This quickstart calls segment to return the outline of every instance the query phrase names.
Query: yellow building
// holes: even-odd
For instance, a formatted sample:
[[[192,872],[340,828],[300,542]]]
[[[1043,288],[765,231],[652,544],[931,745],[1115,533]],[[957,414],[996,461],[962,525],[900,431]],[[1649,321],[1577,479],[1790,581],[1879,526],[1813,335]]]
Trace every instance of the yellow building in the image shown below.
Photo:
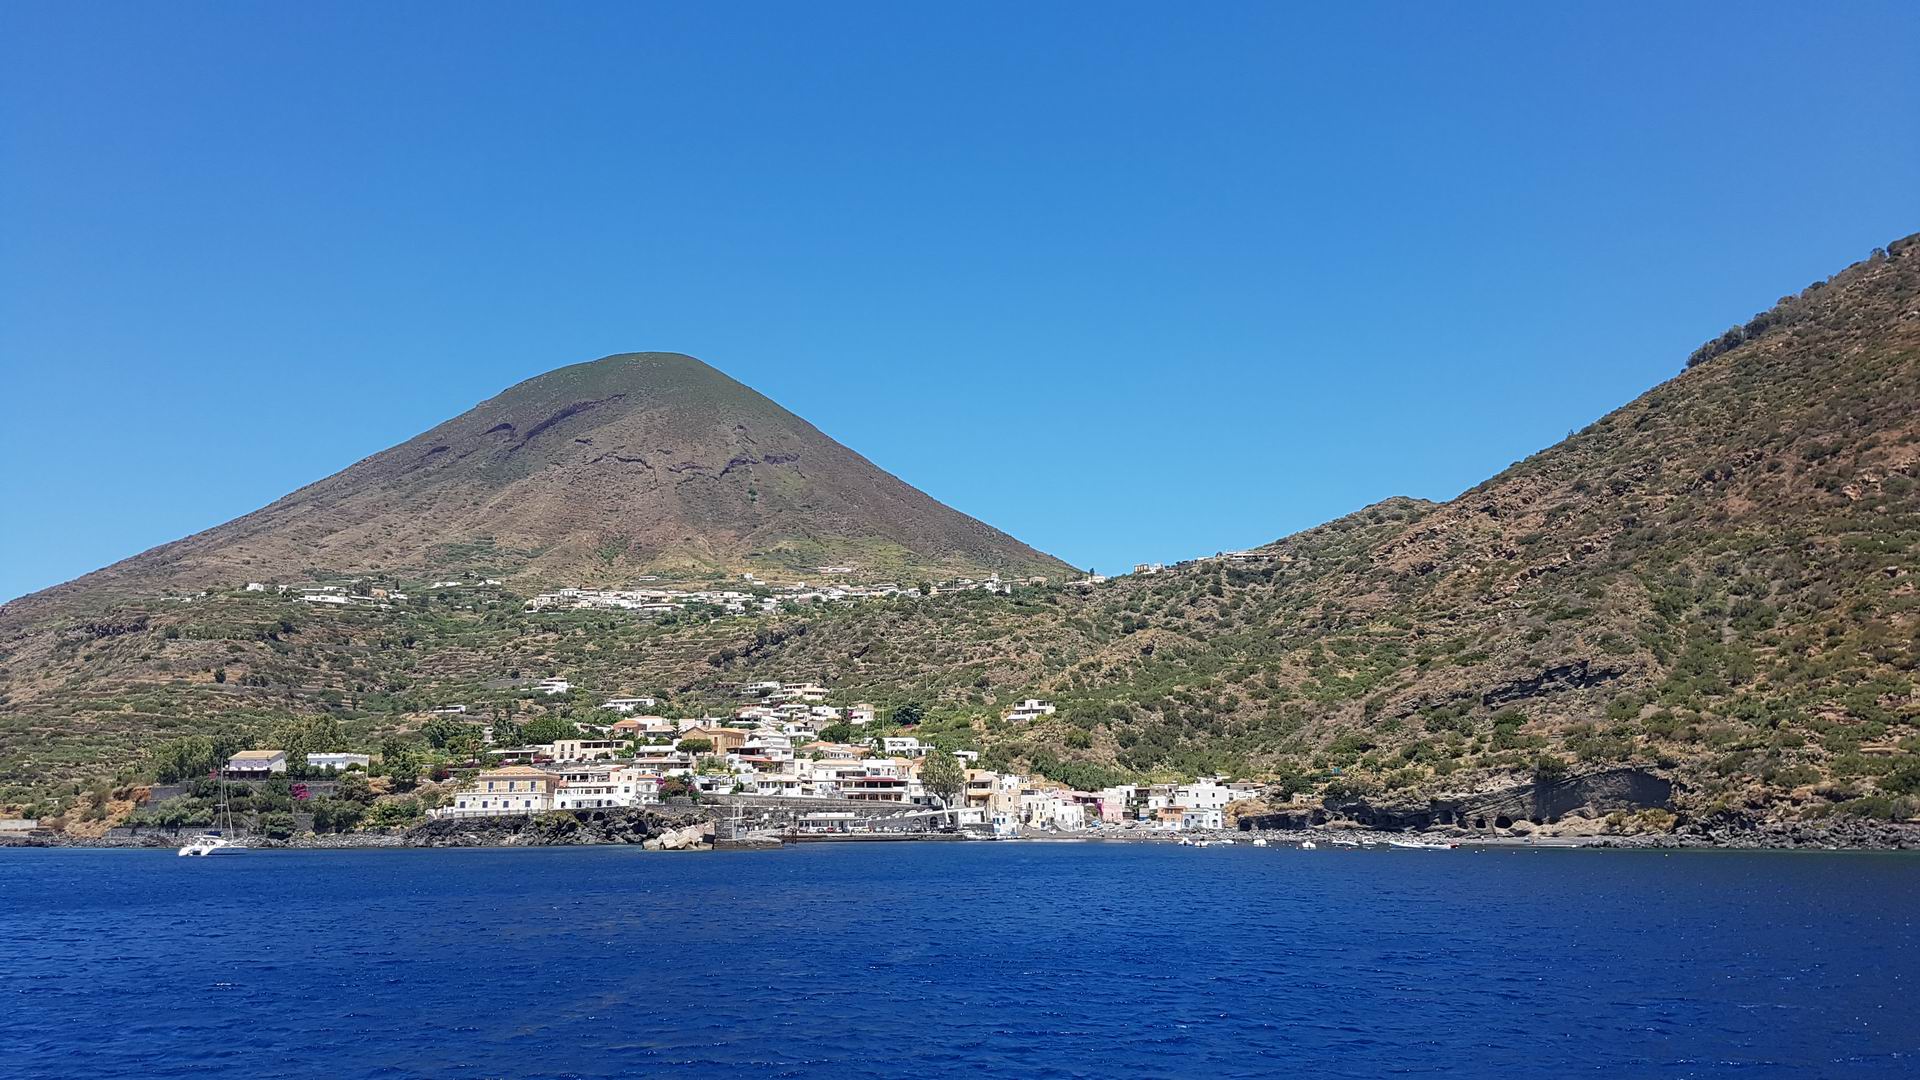
[[[475,777],[470,787],[456,794],[454,808],[455,812],[500,813],[540,812],[552,809],[557,779],[552,773],[528,766],[509,766],[484,772]]]

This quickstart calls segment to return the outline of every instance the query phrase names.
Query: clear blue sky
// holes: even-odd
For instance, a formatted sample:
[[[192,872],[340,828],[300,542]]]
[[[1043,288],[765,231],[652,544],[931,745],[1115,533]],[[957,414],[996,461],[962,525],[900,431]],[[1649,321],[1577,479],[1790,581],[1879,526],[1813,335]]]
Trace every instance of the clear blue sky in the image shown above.
[[[251,510],[549,368],[623,350],[679,350],[705,358],[936,497],[1073,562],[1106,570],[1260,543],[1398,493],[1445,499],[1674,374],[1697,343],[1920,225],[1920,4],[808,4],[650,5],[13,3],[0,17],[0,598],[35,590]]]

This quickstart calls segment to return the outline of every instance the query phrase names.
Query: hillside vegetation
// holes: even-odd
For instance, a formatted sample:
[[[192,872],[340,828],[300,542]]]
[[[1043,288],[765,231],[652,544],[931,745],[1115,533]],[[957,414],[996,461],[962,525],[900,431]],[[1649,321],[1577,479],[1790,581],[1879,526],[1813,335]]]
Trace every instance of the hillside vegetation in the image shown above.
[[[1280,791],[1408,799],[1619,765],[1645,766],[1677,780],[1681,808],[1696,815],[1913,817],[1920,790],[1920,703],[1914,691],[1920,534],[1920,250],[1910,237],[1705,346],[1675,379],[1443,505],[1396,498],[1241,556],[1203,560],[1086,589],[1051,586],[792,609],[754,618],[654,622],[618,614],[521,612],[514,593],[425,595],[394,611],[313,611],[278,597],[224,590],[187,604],[146,601],[15,629],[3,642],[0,799],[61,798],[102,778],[136,779],[165,739],[224,727],[257,732],[320,715],[368,738],[418,731],[421,709],[451,699],[516,716],[587,709],[592,699],[532,704],[510,682],[557,674],[600,693],[661,692],[676,712],[725,706],[731,684],[760,678],[821,679],[852,700],[926,705],[928,735],[1086,787],[1125,777],[1225,772],[1270,778]],[[998,719],[1004,704],[1037,693],[1061,704],[1058,716],[1022,729]]]

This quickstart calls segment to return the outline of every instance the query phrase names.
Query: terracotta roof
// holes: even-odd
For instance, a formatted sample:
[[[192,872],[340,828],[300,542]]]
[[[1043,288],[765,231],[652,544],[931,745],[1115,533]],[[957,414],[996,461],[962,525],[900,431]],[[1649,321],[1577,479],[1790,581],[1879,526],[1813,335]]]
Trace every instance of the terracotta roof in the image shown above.
[[[518,778],[552,779],[555,775],[547,771],[527,766],[513,765],[499,768],[481,773],[477,778],[488,778],[495,779]]]

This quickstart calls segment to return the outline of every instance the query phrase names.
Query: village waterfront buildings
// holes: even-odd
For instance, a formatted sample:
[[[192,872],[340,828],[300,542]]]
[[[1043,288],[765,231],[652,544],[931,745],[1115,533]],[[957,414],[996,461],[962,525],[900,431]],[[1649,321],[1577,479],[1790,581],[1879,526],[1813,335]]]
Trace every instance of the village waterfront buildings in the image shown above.
[[[1260,786],[1212,777],[1180,783],[1119,785],[1088,792],[1050,779],[982,766],[980,751],[952,747],[942,735],[908,734],[893,726],[868,736],[880,713],[867,701],[844,707],[827,704],[834,692],[823,684],[764,681],[745,685],[731,716],[673,717],[636,713],[656,700],[642,696],[603,698],[604,723],[584,718],[576,704],[568,714],[578,731],[571,737],[522,746],[493,745],[491,726],[461,707],[439,706],[434,714],[461,718],[487,735],[472,759],[487,766],[459,781],[450,802],[427,811],[438,818],[519,815],[642,807],[687,794],[816,801],[829,816],[861,803],[876,813],[921,813],[1002,836],[1121,828],[1216,830],[1230,823],[1232,805],[1259,796]],[[224,764],[221,775],[240,782],[377,770],[373,754],[345,751],[306,752],[297,763],[285,749],[257,748],[236,752]],[[944,753],[957,761],[963,777],[959,790],[941,790],[927,780],[931,760]],[[1007,709],[1006,716],[1035,722],[1058,712],[1052,702],[1030,697]],[[531,683],[535,694],[571,694],[574,688],[567,679],[547,678]]]

